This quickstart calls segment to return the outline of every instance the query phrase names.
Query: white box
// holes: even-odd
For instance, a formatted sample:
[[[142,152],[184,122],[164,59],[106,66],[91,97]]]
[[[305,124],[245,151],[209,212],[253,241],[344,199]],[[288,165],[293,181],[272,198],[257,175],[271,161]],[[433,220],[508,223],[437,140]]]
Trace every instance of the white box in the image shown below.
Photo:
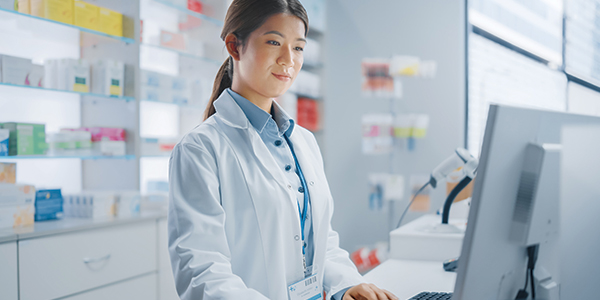
[[[108,192],[89,192],[88,202],[87,217],[95,219],[99,219],[112,217],[116,215],[116,197],[114,193]]]
[[[88,61],[83,59],[76,60],[74,59],[69,59],[68,61],[66,73],[66,90],[86,93],[90,91],[90,65]]]
[[[444,227],[449,225],[441,226],[441,216],[437,215],[425,215],[390,232],[390,249],[389,258],[398,259],[432,261],[442,261],[460,256],[466,223],[466,219],[449,219],[450,225],[454,225],[454,229],[458,228],[458,232],[444,232]]]
[[[59,60],[53,59],[49,59],[44,61],[44,87],[48,89],[58,89],[58,70]]]
[[[28,85],[36,87],[43,87],[45,86],[44,81],[45,75],[45,71],[44,66],[35,64],[33,64],[32,67],[30,74],[29,72],[28,81]]]
[[[97,142],[93,142],[93,151],[99,155],[116,156],[122,156],[126,155],[126,145],[125,141],[99,141]]]
[[[123,96],[124,88],[124,78],[125,68],[123,62],[116,61],[105,59],[97,60],[92,66],[92,92],[99,94],[117,96]]]
[[[124,191],[118,193],[117,202],[116,212],[118,217],[127,217],[136,216],[140,214],[141,195],[139,191]]]
[[[33,66],[31,60],[12,56],[4,55],[0,55],[1,79],[3,83],[13,84],[18,85],[27,85],[28,76],[31,71]]]
[[[27,226],[31,226],[34,222],[35,206],[35,189],[33,186],[25,185],[20,185],[0,183],[0,228],[7,228]]]

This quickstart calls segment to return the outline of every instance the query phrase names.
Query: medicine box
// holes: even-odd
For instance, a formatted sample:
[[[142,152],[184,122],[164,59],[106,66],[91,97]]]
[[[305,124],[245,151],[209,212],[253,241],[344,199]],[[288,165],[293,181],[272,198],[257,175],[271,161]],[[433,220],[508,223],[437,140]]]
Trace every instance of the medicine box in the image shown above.
[[[63,217],[63,199],[62,194],[60,189],[48,189],[46,190],[39,190],[36,192],[35,203],[35,221],[39,221],[59,219]]]
[[[30,0],[31,14],[32,15],[60,22],[69,24],[73,24],[73,18],[74,0]]]
[[[99,11],[98,30],[107,34],[117,36],[123,36],[123,15],[119,13],[106,8],[100,7]]]
[[[93,30],[98,30],[99,26],[99,7],[97,6],[83,1],[75,0],[74,3],[74,25]]]
[[[35,64],[32,64],[32,66],[30,72],[27,77],[26,81],[26,85],[37,87],[44,87],[44,81],[45,71],[44,66]]]
[[[105,59],[97,60],[92,66],[92,92],[94,93],[112,96],[123,96],[124,88],[124,78],[125,68],[123,62],[116,61]]]
[[[16,182],[16,163],[0,163],[0,183],[4,183],[15,184]]]
[[[2,129],[1,130],[2,126],[0,126],[0,156],[8,156],[9,154],[9,135],[10,133],[8,129]]]
[[[3,128],[9,130],[9,156],[20,155],[42,155],[46,153],[47,148],[45,132],[45,124],[12,123],[4,123]]]
[[[116,212],[118,217],[127,217],[136,216],[140,214],[141,195],[139,191],[124,191],[118,193],[117,202]]]
[[[35,206],[34,208],[35,194],[35,187],[28,185],[19,185],[3,183],[0,183],[0,228],[12,228],[27,226],[32,226],[34,222]]]
[[[90,64],[87,60],[81,59],[68,59],[66,62],[66,90],[86,93],[90,91]]]
[[[4,83],[19,85],[28,85],[28,76],[31,71],[33,66],[31,60],[7,55],[0,55],[1,80]]]
[[[16,3],[18,12],[26,14],[30,14],[31,13],[30,4],[30,0],[17,0]]]

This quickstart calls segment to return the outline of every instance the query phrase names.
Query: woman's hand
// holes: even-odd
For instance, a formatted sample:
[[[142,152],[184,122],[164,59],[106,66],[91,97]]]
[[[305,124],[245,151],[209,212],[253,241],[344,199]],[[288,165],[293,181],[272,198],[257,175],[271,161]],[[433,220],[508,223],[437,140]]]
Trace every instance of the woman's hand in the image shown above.
[[[398,298],[390,292],[386,290],[381,289],[376,286],[372,284],[359,284],[347,290],[342,300],[398,300]]]

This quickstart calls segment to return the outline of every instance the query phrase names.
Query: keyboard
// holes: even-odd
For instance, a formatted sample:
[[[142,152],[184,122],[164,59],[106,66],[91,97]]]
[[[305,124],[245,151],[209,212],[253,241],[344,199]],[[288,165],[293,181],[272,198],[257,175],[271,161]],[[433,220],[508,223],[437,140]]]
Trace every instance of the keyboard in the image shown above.
[[[436,292],[422,292],[410,298],[409,300],[451,300],[452,297],[452,293]]]

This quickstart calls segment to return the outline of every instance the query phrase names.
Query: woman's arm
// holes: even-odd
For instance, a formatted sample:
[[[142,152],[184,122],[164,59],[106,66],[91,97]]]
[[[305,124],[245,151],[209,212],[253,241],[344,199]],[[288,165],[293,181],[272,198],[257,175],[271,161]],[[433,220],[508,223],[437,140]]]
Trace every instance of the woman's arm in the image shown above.
[[[231,254],[227,241],[224,225],[225,219],[225,214],[220,201],[220,187],[218,177],[218,168],[213,155],[199,145],[188,143],[181,143],[174,148],[171,156],[169,169],[170,195],[168,219],[169,235],[169,250],[177,291],[181,299],[185,300],[216,299],[252,299],[263,300],[268,299],[256,290],[248,288],[239,276],[233,274],[230,262]]]

